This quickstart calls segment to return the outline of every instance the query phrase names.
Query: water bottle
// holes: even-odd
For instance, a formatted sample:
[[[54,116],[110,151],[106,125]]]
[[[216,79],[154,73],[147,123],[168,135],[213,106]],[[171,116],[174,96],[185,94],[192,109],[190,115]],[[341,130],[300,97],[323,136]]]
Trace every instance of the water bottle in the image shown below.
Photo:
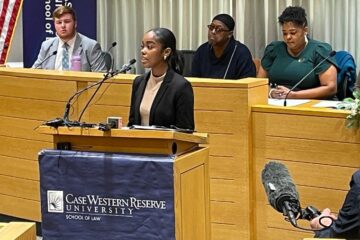
[[[74,55],[71,60],[71,70],[74,71],[81,71],[81,57],[78,55]]]

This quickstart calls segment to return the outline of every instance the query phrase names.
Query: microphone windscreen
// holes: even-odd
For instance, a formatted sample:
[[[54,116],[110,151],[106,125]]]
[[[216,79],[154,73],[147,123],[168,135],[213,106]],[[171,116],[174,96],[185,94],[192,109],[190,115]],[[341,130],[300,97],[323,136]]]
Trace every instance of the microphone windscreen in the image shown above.
[[[284,201],[292,202],[299,205],[299,197],[298,193],[287,168],[281,163],[272,161],[266,164],[262,172],[262,182],[266,192],[270,205],[278,211],[282,213]]]
[[[116,41],[112,43],[112,47],[114,47],[118,44],[117,43]]]
[[[336,51],[331,51],[329,55],[331,57],[336,55]]]
[[[52,55],[56,55],[57,54],[57,50],[55,50],[52,54]]]

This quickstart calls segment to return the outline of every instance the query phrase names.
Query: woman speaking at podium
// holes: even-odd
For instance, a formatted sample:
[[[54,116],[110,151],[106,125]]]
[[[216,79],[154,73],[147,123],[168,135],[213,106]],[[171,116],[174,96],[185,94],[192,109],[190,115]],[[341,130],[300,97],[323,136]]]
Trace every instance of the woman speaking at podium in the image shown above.
[[[131,102],[128,126],[137,125],[149,126],[154,125],[172,128],[174,127],[193,130],[195,128],[194,119],[194,99],[193,90],[191,84],[182,76],[183,64],[176,50],[176,39],[173,33],[169,29],[163,28],[154,28],[144,34],[141,46],[141,61],[144,67],[150,69],[150,71],[141,76],[135,78],[132,88]]]

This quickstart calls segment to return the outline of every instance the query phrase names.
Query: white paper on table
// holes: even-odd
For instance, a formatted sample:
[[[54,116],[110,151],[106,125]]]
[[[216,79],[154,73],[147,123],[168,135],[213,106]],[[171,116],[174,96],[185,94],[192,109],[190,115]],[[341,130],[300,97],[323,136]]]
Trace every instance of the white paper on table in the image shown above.
[[[295,106],[300,105],[311,101],[307,99],[287,99],[286,102],[287,103],[286,106]],[[268,102],[269,105],[280,106],[284,106],[284,99],[270,99],[269,97]]]
[[[326,100],[322,100],[324,101],[320,101],[319,103],[313,105],[312,107],[330,108],[337,108],[338,104],[342,103],[340,102],[342,101],[336,101]]]

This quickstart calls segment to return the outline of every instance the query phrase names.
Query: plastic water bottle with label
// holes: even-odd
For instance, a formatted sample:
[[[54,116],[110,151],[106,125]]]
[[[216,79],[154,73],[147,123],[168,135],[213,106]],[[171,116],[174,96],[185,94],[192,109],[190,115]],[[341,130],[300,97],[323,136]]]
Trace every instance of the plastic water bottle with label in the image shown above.
[[[73,57],[72,55],[71,64],[71,70],[74,71],[81,71],[81,57],[78,55],[74,55]]]

